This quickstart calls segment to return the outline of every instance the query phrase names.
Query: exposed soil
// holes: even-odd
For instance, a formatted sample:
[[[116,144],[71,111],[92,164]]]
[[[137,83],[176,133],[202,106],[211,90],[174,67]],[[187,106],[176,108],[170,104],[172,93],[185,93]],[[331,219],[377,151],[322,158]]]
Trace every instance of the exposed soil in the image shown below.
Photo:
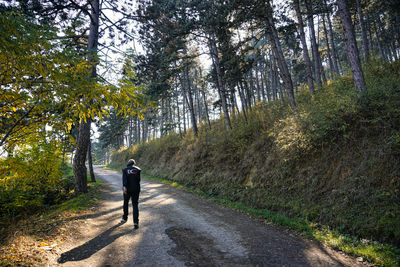
[[[235,265],[249,265],[250,263],[248,259],[244,257],[232,257],[229,253],[220,251],[216,246],[212,240],[193,231],[193,229],[172,227],[165,230],[169,238],[173,240],[176,245],[176,247],[167,252],[185,263],[186,266],[218,266],[230,264]]]
[[[53,266],[210,266],[355,266],[364,265],[353,258],[293,234],[285,230],[208,200],[203,199],[191,193],[154,181],[142,179],[142,190],[139,201],[139,211],[140,226],[138,230],[133,229],[131,209],[127,223],[121,225],[122,207],[121,174],[115,171],[95,168],[96,176],[107,183],[107,190],[98,209],[92,210],[87,214],[73,218],[75,234],[69,236],[65,243],[59,245],[47,252],[48,265]]]

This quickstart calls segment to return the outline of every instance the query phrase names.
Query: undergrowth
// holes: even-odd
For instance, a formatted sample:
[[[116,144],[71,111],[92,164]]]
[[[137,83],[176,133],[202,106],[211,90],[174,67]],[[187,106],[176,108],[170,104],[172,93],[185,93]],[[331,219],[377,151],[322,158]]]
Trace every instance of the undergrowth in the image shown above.
[[[73,178],[71,166],[63,163],[61,159],[62,155],[59,145],[56,141],[47,141],[43,136],[43,140],[39,140],[33,144],[24,146],[14,152],[12,156],[0,158],[0,220],[11,218],[16,218],[28,214],[32,214],[44,208],[61,203],[70,197],[70,192],[73,187]]]
[[[0,266],[42,266],[48,263],[48,255],[47,251],[57,247],[76,234],[74,227],[69,224],[74,224],[75,219],[77,215],[86,212],[89,208],[94,206],[101,197],[101,190],[104,185],[99,181],[92,183],[88,183],[88,193],[79,195],[71,198],[61,203],[46,208],[29,215],[21,216],[17,219],[9,218],[8,222],[3,220],[0,235]]]
[[[61,168],[62,176],[61,183],[63,191],[59,192],[61,195],[57,196],[57,202],[52,204],[47,204],[36,208],[32,211],[28,212],[21,212],[13,216],[6,214],[0,217],[0,224],[1,228],[0,233],[0,245],[4,245],[7,240],[7,237],[13,232],[14,226],[21,222],[29,221],[29,218],[34,218],[38,217],[45,218],[50,218],[68,212],[79,212],[84,210],[91,206],[93,206],[100,197],[100,189],[104,186],[101,181],[91,182],[88,183],[88,193],[75,196],[73,188],[74,187],[73,180],[72,166],[68,164],[63,164]]]

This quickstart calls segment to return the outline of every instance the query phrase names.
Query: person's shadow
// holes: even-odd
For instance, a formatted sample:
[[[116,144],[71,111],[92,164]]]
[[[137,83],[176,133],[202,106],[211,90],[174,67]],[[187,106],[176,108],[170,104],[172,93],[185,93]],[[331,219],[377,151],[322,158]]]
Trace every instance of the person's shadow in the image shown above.
[[[60,258],[58,259],[58,263],[64,263],[68,261],[78,261],[89,258],[91,256],[95,253],[108,245],[118,238],[128,233],[133,230],[127,230],[117,234],[111,235],[111,234],[115,229],[124,223],[118,223],[117,225],[113,226],[99,235],[83,244],[68,251],[61,254]]]

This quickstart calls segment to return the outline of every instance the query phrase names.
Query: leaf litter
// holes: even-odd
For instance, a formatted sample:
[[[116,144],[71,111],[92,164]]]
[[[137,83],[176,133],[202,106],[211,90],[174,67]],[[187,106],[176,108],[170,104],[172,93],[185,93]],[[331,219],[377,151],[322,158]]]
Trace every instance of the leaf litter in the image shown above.
[[[6,223],[2,222],[0,234],[0,266],[43,266],[43,265],[61,254],[61,250],[60,246],[67,241],[76,238],[78,233],[76,231],[77,227],[85,217],[84,215],[89,213],[90,209],[85,211],[73,212],[63,212],[60,214],[52,214],[48,216],[40,215],[34,215],[18,221],[10,221]],[[79,214],[79,219],[75,219]]]

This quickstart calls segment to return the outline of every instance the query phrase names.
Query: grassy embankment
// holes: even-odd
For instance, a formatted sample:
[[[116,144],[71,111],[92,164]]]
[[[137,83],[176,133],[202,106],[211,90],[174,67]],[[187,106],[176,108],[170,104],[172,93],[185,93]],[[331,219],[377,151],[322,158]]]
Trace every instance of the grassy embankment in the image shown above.
[[[311,98],[307,90],[301,90],[296,97],[299,112],[295,114],[280,102],[261,104],[249,111],[247,124],[242,115],[232,116],[233,129],[230,133],[226,131],[222,120],[213,122],[211,129],[201,124],[197,140],[190,131],[181,139],[175,133],[113,154],[112,167],[121,168],[129,158],[135,158],[141,167],[150,174],[178,184],[223,203],[295,230],[355,256],[359,256],[378,265],[395,266],[400,264],[400,161],[400,61],[392,64],[375,63],[365,67],[367,92],[361,96],[357,96],[350,77],[342,77],[327,84]]]
[[[57,204],[40,206],[34,210],[21,212],[12,216],[4,215],[0,220],[1,229],[0,236],[0,266],[41,266],[46,265],[50,251],[56,249],[61,244],[75,235],[75,227],[70,225],[76,223],[70,219],[81,213],[82,214],[95,205],[101,196],[101,189],[103,185],[99,180],[94,183],[88,183],[88,193],[74,197],[74,193],[72,189],[73,183],[73,175],[71,165],[65,165],[63,168],[63,185],[62,189],[59,193]]]

